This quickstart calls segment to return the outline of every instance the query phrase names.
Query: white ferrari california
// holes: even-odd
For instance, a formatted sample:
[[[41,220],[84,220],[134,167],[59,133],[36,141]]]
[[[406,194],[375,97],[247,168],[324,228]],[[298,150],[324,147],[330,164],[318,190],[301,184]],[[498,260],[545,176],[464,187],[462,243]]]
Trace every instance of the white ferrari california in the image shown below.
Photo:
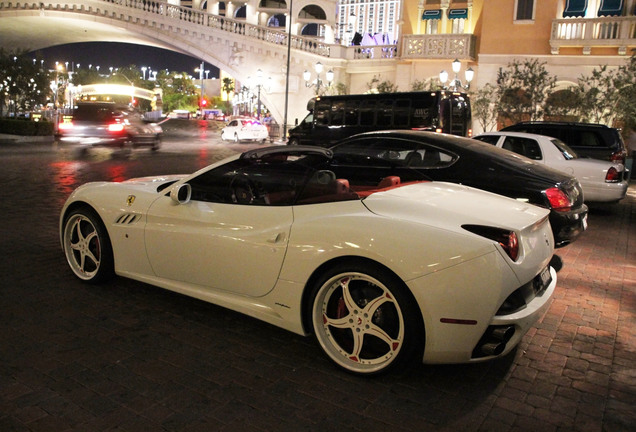
[[[335,178],[332,151],[320,147],[282,146],[247,151],[188,175],[133,179],[119,183],[101,182],[85,184],[71,194],[60,213],[61,244],[72,272],[85,282],[103,282],[116,274],[224,306],[302,335],[313,334],[328,357],[345,370],[363,375],[382,372],[416,355],[423,363],[452,363],[481,361],[508,354],[548,307],[557,282],[553,257],[554,243],[547,209],[457,184],[423,181],[402,182],[393,175],[374,183],[352,168],[347,178]]]
[[[541,135],[519,132],[501,131],[499,132],[490,132],[479,135],[475,139],[486,142],[521,155],[552,168],[576,177],[580,183],[584,196],[584,202],[617,202],[625,197],[628,187],[629,172],[623,164],[591,158],[579,158],[575,151],[562,141],[556,138]]]

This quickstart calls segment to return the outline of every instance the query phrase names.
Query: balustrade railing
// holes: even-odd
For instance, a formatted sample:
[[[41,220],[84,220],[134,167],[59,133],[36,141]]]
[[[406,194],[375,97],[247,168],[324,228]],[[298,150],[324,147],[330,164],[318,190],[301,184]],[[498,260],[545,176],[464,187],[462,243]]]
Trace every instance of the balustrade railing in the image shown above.
[[[85,2],[77,0],[60,1],[44,1],[37,2],[19,1],[14,2],[0,1],[0,8],[7,9],[52,10],[72,10],[79,13],[116,17],[121,20],[133,22],[142,20],[151,25],[159,25],[159,20],[152,22],[147,18],[131,12],[126,16],[122,14],[122,8],[115,10],[98,4],[104,3],[137,10],[174,20],[184,22],[191,26],[199,26],[248,37],[272,44],[284,46],[288,45],[288,33],[284,30],[250,24],[242,20],[215,15],[185,7],[170,4],[165,1],[139,0],[97,0],[93,2]],[[345,46],[338,44],[329,44],[315,38],[295,35],[291,35],[291,48],[320,56],[351,60],[373,59],[378,60],[394,59],[399,57],[411,59],[444,58],[475,59],[475,36],[471,34],[440,34],[438,35],[406,35],[402,37],[402,53],[398,52],[398,45],[358,46]]]
[[[636,45],[636,16],[619,16],[618,17],[578,18],[557,19],[552,22],[552,26],[550,42],[552,53],[557,55],[561,47],[582,47],[585,54],[589,54],[592,47],[598,46],[611,47],[617,47],[623,56],[626,52],[626,47]]]
[[[475,60],[475,53],[476,37],[471,34],[432,34],[430,35],[404,35],[402,39],[402,47],[401,58],[408,58],[412,59],[419,58],[451,58]]]

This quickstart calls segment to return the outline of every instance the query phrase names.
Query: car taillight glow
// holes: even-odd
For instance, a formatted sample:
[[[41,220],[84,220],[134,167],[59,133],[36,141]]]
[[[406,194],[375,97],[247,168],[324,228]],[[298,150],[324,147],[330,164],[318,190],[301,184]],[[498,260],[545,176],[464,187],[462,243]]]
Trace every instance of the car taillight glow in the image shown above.
[[[113,123],[108,125],[108,131],[111,132],[120,132],[124,130],[124,125],[120,123]]]
[[[470,137],[474,136],[473,135],[473,131],[472,128],[469,128],[467,132],[467,136]]]
[[[73,123],[69,122],[62,122],[58,124],[58,129],[61,130],[68,130],[73,129],[74,126]]]
[[[620,174],[616,168],[611,166],[608,170],[605,178],[605,182],[611,183],[615,183],[620,181]]]
[[[513,261],[517,261],[519,254],[519,243],[517,234],[513,231],[493,227],[478,225],[462,225],[462,228],[473,233],[497,242]]]
[[[615,152],[610,156],[610,160],[611,162],[625,164],[626,162],[626,153],[623,149],[619,151]]]
[[[560,189],[556,187],[545,189],[544,193],[547,198],[552,209],[559,211],[567,211],[571,210],[572,203],[566,194]]]

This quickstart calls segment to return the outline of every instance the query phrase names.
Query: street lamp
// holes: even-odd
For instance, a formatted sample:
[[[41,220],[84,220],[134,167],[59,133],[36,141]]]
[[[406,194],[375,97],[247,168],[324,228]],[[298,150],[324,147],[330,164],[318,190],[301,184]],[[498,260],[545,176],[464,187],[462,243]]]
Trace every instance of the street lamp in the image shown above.
[[[256,75],[256,80],[254,83],[250,77],[247,78],[248,86],[247,86],[250,90],[254,86],[257,90],[257,117],[260,121],[261,115],[261,89],[267,92],[271,90],[271,86],[272,78],[268,77],[266,86],[263,82],[263,71],[260,69],[258,69]]]
[[[307,70],[304,71],[303,76],[305,83],[306,88],[316,86],[316,95],[320,95],[320,88],[323,82],[320,76],[323,70],[323,66],[319,61],[315,65],[316,79],[312,82],[310,82],[311,77],[311,73]],[[330,70],[326,72],[326,86],[329,87],[334,79],[334,71]]]
[[[142,75],[144,82],[146,78],[146,75],[147,67],[143,66],[144,67],[141,67],[142,72],[143,76]]]
[[[201,63],[200,67],[195,69],[194,72],[199,72],[200,88],[199,110],[201,116],[203,119],[204,92],[204,85],[203,76],[205,72],[204,67],[204,62],[201,62]]]
[[[448,87],[445,86],[446,82],[448,81],[449,75],[446,70],[442,70],[439,75],[440,82],[441,82],[445,89],[456,91],[462,88],[468,91],[470,84],[474,77],[474,72],[472,68],[468,68],[465,72],[465,84],[457,77],[461,69],[461,62],[456,58],[452,63],[452,70],[454,74],[454,78]]]

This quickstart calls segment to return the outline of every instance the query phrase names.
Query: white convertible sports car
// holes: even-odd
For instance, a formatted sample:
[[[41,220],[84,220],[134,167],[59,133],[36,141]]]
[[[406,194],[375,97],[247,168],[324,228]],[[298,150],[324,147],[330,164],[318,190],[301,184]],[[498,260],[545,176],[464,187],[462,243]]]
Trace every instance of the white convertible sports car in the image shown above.
[[[70,268],[77,277],[88,282],[102,282],[116,274],[224,306],[300,334],[313,334],[328,357],[343,369],[360,374],[377,374],[415,355],[426,363],[472,362],[490,359],[509,353],[548,307],[557,282],[553,257],[554,243],[546,209],[457,184],[417,181],[403,183],[392,175],[373,185],[352,169],[347,179],[336,177],[331,169],[333,153],[320,147],[283,146],[253,150],[216,163],[191,175],[133,179],[119,183],[101,182],[86,184],[75,190],[64,205],[60,219],[60,238]]]
[[[534,134],[517,132],[502,131],[498,132],[490,132],[479,135],[475,139],[492,144],[498,147],[509,150],[555,169],[576,177],[579,181],[583,190],[585,202],[615,202],[624,198],[628,188],[629,172],[623,164],[588,158],[579,158],[575,152],[563,142],[556,138]]]

